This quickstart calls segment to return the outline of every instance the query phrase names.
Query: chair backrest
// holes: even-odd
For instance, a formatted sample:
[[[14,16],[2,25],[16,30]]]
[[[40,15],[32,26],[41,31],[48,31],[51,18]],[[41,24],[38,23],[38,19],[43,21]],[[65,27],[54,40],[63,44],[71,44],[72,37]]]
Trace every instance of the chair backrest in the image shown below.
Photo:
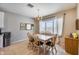
[[[35,42],[34,40],[36,46],[39,46],[44,44],[42,43],[44,42],[40,41],[39,37],[35,35],[34,38]]]
[[[34,38],[35,42],[34,40],[35,45],[37,45],[38,46],[39,44],[39,40],[38,36],[35,35]]]
[[[27,33],[27,35],[29,39],[29,41],[33,42],[34,40],[33,36],[29,33]]]
[[[38,36],[34,35],[34,39],[35,41],[39,41],[39,40]]]
[[[57,36],[53,36],[51,40],[54,45],[55,45],[57,38]]]

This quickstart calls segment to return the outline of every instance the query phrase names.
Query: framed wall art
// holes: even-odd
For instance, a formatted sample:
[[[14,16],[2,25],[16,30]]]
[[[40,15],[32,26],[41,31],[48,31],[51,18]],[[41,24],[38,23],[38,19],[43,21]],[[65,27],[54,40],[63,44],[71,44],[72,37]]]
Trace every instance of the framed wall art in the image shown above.
[[[34,24],[26,23],[20,23],[20,30],[32,30],[34,26]]]
[[[25,23],[20,23],[20,30],[25,30]]]

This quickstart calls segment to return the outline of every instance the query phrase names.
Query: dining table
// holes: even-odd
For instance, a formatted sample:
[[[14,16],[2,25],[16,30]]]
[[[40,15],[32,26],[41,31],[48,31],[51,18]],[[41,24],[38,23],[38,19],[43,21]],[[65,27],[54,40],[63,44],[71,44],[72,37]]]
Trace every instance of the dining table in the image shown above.
[[[42,41],[44,44],[44,55],[46,50],[45,47],[46,49],[45,45],[45,41],[47,40],[49,40],[54,36],[50,35],[46,35],[42,34],[37,34],[37,35],[41,42]]]

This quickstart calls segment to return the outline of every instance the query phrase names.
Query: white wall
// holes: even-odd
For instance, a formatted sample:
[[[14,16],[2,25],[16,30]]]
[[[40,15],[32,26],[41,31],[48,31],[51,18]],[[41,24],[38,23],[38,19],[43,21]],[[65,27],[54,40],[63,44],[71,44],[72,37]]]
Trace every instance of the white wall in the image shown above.
[[[0,28],[3,28],[4,26],[4,12],[0,12]]]
[[[23,16],[17,14],[6,12],[5,11],[4,22],[4,27],[3,31],[10,32],[11,32],[11,42],[15,42],[21,40],[23,40],[27,38],[27,32],[30,32],[29,31],[25,30],[20,30],[20,23],[23,23],[21,22],[26,23],[30,23],[34,24],[34,23],[33,19]],[[31,32],[32,31],[34,30],[30,30],[30,31]]]

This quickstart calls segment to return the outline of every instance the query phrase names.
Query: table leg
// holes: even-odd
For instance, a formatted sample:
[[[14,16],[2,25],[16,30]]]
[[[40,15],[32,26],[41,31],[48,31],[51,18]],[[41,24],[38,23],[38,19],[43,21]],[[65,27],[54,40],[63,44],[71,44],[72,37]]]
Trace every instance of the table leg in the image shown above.
[[[44,55],[46,51],[45,46],[45,41],[44,44]]]

